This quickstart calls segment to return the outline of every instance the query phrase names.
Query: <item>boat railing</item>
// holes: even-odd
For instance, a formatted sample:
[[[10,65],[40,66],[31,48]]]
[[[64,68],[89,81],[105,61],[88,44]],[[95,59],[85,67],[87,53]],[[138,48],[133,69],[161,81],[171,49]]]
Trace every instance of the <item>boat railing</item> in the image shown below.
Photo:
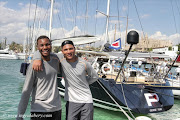
[[[171,86],[176,87],[180,87],[180,76],[176,75],[168,75],[168,78],[167,79],[171,85]]]

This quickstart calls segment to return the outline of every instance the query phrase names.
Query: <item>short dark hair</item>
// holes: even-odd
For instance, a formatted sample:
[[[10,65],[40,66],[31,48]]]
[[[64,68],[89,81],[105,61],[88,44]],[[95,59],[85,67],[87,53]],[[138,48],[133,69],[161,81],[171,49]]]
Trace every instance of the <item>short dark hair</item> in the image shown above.
[[[36,43],[37,41],[37,46],[38,44],[38,40],[42,39],[46,39],[45,38],[49,40],[51,42],[49,38],[50,37],[44,36],[46,35],[42,35],[38,37]]]
[[[66,40],[62,42],[61,47],[62,47],[67,44],[70,44],[74,46],[74,43],[70,40]]]

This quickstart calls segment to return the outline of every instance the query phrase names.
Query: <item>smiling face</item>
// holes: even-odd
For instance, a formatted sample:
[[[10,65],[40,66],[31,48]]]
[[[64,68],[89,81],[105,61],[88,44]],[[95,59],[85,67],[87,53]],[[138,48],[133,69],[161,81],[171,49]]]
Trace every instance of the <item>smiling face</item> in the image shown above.
[[[42,56],[42,60],[43,59],[47,61],[51,60],[50,59],[51,45],[51,43],[49,39],[47,38],[41,38],[43,39],[39,39],[38,42],[37,47]]]
[[[75,51],[75,47],[71,44],[67,44],[63,46],[62,49],[62,53],[64,54],[64,58],[65,57],[67,61],[72,62],[76,61]]]

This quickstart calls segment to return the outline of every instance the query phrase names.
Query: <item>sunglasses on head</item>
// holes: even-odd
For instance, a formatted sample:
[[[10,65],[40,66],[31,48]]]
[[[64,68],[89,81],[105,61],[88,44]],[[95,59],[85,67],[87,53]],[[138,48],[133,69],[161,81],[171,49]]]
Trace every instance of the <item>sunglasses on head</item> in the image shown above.
[[[62,47],[67,44],[70,44],[74,46],[74,43],[70,40],[64,40],[66,41],[62,42],[61,47]]]

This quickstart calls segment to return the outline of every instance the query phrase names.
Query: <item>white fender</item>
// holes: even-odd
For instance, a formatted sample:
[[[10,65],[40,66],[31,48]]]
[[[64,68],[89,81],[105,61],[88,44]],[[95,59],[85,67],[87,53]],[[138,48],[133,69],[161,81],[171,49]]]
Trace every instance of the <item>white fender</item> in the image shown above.
[[[140,117],[136,117],[135,120],[153,120],[151,118],[144,116],[138,116]]]
[[[112,72],[112,66],[108,63],[106,63],[102,65],[101,69],[104,75],[105,74],[111,74]],[[106,67],[110,69],[111,70],[106,71],[103,69]]]
[[[99,70],[99,63],[95,62],[92,64],[92,66],[97,73]]]
[[[62,76],[61,80],[62,78],[61,83],[65,88],[65,82],[63,77]]]

